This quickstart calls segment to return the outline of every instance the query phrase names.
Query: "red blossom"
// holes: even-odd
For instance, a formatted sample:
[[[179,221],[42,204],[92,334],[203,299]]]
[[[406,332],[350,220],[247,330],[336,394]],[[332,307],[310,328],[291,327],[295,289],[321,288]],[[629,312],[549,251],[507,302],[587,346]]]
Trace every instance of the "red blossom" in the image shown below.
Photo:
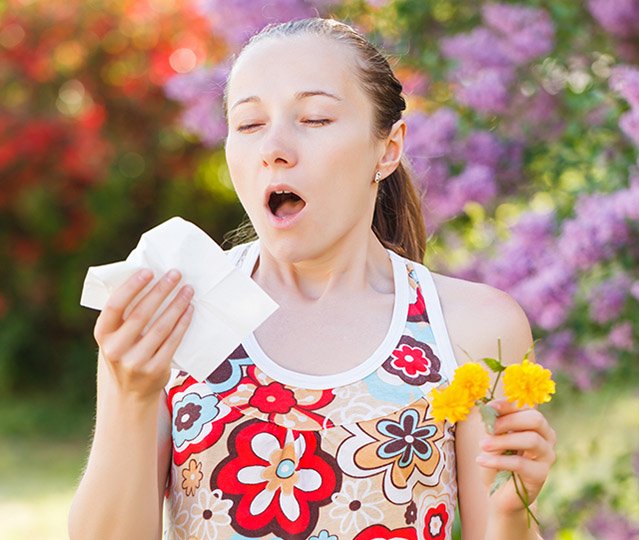
[[[258,387],[249,401],[250,405],[265,413],[274,413],[285,414],[289,412],[297,403],[293,392],[278,382],[274,381],[267,385]]]
[[[391,530],[386,527],[387,526],[377,524],[379,525],[373,525],[365,529],[356,536],[353,540],[417,540],[417,531],[412,527],[408,527]]]
[[[424,522],[424,529],[423,531],[425,540],[446,540],[446,527],[450,518],[449,513],[444,502],[439,504],[438,506],[432,507],[427,511]]]

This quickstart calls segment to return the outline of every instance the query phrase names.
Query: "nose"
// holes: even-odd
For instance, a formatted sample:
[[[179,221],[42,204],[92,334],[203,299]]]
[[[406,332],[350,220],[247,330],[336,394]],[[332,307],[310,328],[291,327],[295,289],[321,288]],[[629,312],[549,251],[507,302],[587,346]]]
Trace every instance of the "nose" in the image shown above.
[[[280,124],[278,125],[272,124],[266,128],[265,136],[263,137],[260,152],[263,166],[268,168],[276,166],[293,167],[297,162],[297,152],[294,147],[292,135],[287,127]]]

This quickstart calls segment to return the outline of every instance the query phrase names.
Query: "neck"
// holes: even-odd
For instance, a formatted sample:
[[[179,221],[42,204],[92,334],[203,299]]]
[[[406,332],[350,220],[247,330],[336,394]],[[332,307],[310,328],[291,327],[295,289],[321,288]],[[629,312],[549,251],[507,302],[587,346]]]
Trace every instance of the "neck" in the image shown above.
[[[316,256],[298,261],[286,261],[275,258],[262,243],[260,247],[260,257],[258,267],[253,276],[256,282],[277,298],[309,302],[328,301],[338,295],[347,294],[351,295],[372,290],[387,293],[393,291],[393,270],[387,251],[370,229],[365,240],[359,235],[347,235]]]

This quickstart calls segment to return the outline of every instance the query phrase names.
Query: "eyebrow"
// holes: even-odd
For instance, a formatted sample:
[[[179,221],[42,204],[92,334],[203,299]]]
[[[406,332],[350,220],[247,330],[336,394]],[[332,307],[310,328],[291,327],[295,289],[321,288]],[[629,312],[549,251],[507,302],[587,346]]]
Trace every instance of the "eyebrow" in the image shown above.
[[[342,101],[342,98],[332,93],[320,90],[310,90],[308,91],[303,91],[297,92],[294,96],[296,100],[300,100],[306,98],[314,96],[323,96],[331,98],[338,101]],[[260,101],[259,97],[255,96],[248,96],[250,97],[243,98],[239,100],[234,103],[230,110],[232,110],[237,106],[243,103],[252,102],[256,102]]]

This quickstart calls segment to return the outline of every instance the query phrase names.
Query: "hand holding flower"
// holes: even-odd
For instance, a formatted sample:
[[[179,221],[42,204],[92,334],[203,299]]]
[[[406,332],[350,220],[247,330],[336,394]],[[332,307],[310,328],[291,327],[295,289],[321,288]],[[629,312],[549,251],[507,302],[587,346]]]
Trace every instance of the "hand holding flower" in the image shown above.
[[[506,514],[525,509],[530,523],[530,519],[537,520],[530,507],[540,491],[555,458],[554,454],[555,434],[542,414],[531,407],[549,401],[556,388],[550,371],[528,360],[532,347],[527,351],[521,363],[504,366],[501,360],[501,344],[498,340],[499,359],[487,358],[481,359],[497,376],[492,389],[488,372],[481,364],[474,362],[467,363],[457,368],[451,384],[442,390],[434,389],[431,394],[433,404],[432,411],[433,417],[440,422],[446,419],[452,423],[465,419],[476,404],[479,408],[489,436],[482,442],[477,461],[482,467],[482,474],[493,498],[493,507]],[[505,400],[495,400],[495,391],[503,373]]]
[[[498,416],[495,421],[493,431],[481,443],[481,452],[476,459],[482,468],[482,477],[485,483],[492,490],[493,507],[503,513],[508,514],[525,508],[530,518],[537,521],[529,506],[537,497],[548,475],[551,466],[555,458],[553,447],[556,439],[554,432],[543,415],[537,410],[529,408],[520,408],[506,400],[493,400],[488,406],[494,409]]]

